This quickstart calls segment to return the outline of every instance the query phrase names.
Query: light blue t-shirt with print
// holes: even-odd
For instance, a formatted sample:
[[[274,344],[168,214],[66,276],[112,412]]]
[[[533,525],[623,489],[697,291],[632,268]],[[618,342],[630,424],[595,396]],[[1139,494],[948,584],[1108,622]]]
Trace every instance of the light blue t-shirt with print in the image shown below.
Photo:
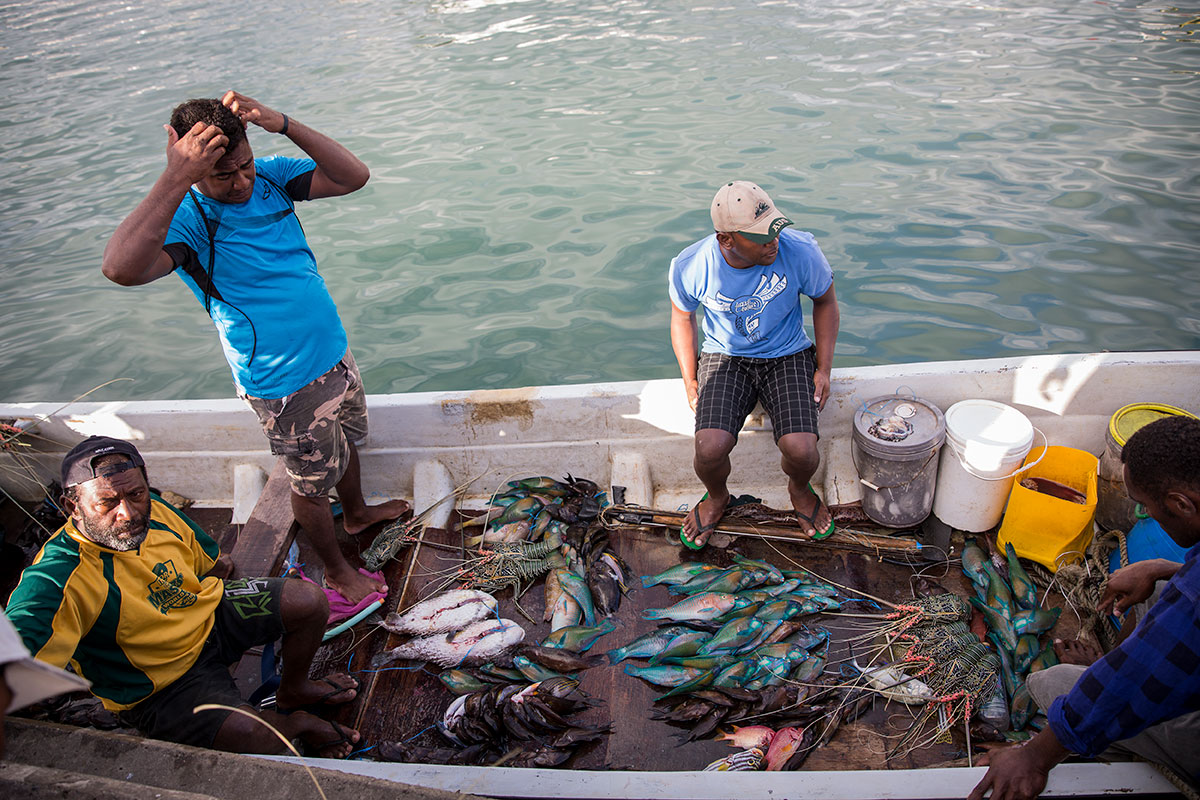
[[[209,285],[210,236],[205,219],[215,228],[209,310],[240,394],[266,398],[282,398],[307,385],[333,367],[345,354],[348,338],[293,208],[294,201],[307,199],[314,161],[274,156],[255,160],[256,176],[253,197],[240,205],[214,201],[193,188],[181,204],[172,221],[164,246],[177,264],[176,272],[203,305],[206,301],[204,287]]]
[[[824,295],[832,286],[832,270],[811,233],[786,228],[780,233],[777,259],[773,264],[742,269],[732,267],[725,261],[714,234],[686,248],[671,263],[669,274],[669,293],[674,305],[687,313],[704,306],[702,351],[757,358],[774,358],[793,354],[809,348],[813,343],[804,328],[804,314],[800,300],[801,295],[815,298]]]

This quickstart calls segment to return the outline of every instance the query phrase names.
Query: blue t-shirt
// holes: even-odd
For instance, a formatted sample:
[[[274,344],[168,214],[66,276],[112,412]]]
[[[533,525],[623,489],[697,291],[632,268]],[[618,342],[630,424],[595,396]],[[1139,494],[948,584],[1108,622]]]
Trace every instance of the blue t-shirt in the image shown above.
[[[813,345],[804,328],[804,315],[799,296],[821,297],[833,284],[831,268],[812,235],[786,227],[780,234],[778,254],[774,264],[741,269],[732,267],[725,261],[714,234],[686,248],[671,263],[669,274],[670,297],[675,306],[689,313],[704,305],[702,351],[757,358],[774,358],[794,354]]]
[[[210,239],[204,217],[215,227],[215,250],[208,307],[240,394],[276,399],[293,393],[329,370],[344,354],[348,345],[345,331],[293,208],[293,201],[307,199],[314,161],[274,156],[255,160],[256,178],[253,196],[241,205],[214,201],[193,188],[174,216],[163,248],[175,259],[177,273],[203,305],[208,278]]]

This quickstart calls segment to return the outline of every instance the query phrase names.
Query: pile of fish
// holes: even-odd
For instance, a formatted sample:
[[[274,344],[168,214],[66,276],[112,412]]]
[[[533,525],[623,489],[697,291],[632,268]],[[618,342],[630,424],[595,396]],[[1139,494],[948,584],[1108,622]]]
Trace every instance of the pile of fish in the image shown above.
[[[1003,687],[1008,703],[1010,725],[1013,731],[1021,731],[1031,723],[1039,729],[1044,723],[1044,717],[1035,718],[1037,709],[1025,685],[1025,675],[1059,663],[1052,647],[1044,643],[1041,637],[1051,631],[1057,622],[1061,609],[1046,609],[1039,606],[1036,587],[1022,566],[1011,544],[1006,545],[1006,558],[1002,565],[1007,570],[1007,579],[974,539],[967,539],[962,555],[962,569],[973,583],[976,594],[970,601],[981,613],[987,624],[987,636],[1000,659]]]
[[[814,701],[805,705],[789,702],[760,716],[752,716],[755,724],[742,727],[732,725],[731,730],[716,737],[718,741],[725,741],[738,751],[706,766],[704,771],[793,771],[799,769],[814,750],[831,740],[842,723],[854,720],[869,708],[873,699],[871,694],[862,689],[849,689],[845,687],[832,687],[812,696]],[[773,728],[764,723],[771,721],[773,712],[784,712],[792,722],[785,727]]]
[[[492,497],[490,506],[484,513],[463,523],[463,528],[483,527],[483,532],[466,540],[469,547],[476,547],[482,544],[509,543],[528,541],[539,541],[548,533],[564,534],[568,525],[589,522],[597,518],[601,509],[600,491],[598,485],[591,481],[566,475],[563,482],[544,476],[530,477],[509,482]]]
[[[625,665],[625,673],[669,690],[657,701],[652,717],[689,728],[687,740],[709,736],[720,726],[752,717],[761,718],[773,715],[784,723],[818,713],[800,705],[825,668],[829,631],[804,625],[798,618],[840,607],[836,588],[803,571],[785,572],[769,563],[733,555],[734,564],[726,568],[700,563],[684,563],[642,580],[643,586],[667,585],[669,592],[686,597],[670,607],[645,610],[643,618],[665,623],[623,646],[607,651],[613,665],[627,659],[646,659],[646,666]]]
[[[593,481],[567,475],[562,482],[543,476],[511,481],[493,497],[492,505],[482,515],[463,522],[463,530],[483,526],[483,533],[464,539],[476,551],[465,561],[458,575],[465,585],[494,592],[512,586],[517,599],[536,578],[545,575],[545,621],[552,623],[552,630],[579,625],[592,626],[616,611],[627,588],[628,567],[609,545],[608,532],[596,521],[606,498]]]
[[[519,684],[573,676],[578,672],[605,663],[604,657],[599,655],[587,656],[586,651],[602,636],[615,630],[615,626],[609,619],[597,627],[575,626],[551,633],[540,645],[522,644],[515,649],[512,659],[497,659],[472,669],[448,669],[438,677],[452,693],[462,695],[485,690],[491,685],[504,683]]]
[[[516,757],[504,762],[507,766],[528,767],[554,767],[564,763],[579,745],[596,740],[607,732],[607,728],[583,726],[568,720],[567,716],[596,704],[591,698],[579,690],[578,681],[563,677],[556,677],[522,686],[513,684],[500,685],[456,698],[447,709],[437,727],[446,738],[462,748],[480,747],[479,762],[493,760],[516,748],[522,750]]]
[[[390,613],[381,625],[394,634],[414,637],[403,644],[379,654],[372,661],[372,668],[376,669],[393,661],[402,659],[426,661],[445,667],[484,663],[503,655],[523,641],[526,631],[512,620],[499,618],[497,600],[485,592],[468,589],[448,591],[417,604],[403,614]]]
[[[628,589],[627,581],[628,565],[611,549],[607,531],[598,525],[573,527],[566,531],[561,551],[566,565],[549,569],[544,584],[545,595],[544,621],[551,622],[551,632],[574,626],[594,627],[598,619],[607,618],[617,611],[623,596]]]
[[[607,733],[607,728],[582,725],[567,717],[595,704],[594,700],[579,690],[577,680],[561,677],[525,684],[501,684],[457,697],[446,710],[436,727],[459,749],[419,747],[393,742],[381,744],[379,756],[385,760],[456,764],[500,764],[513,767],[555,767],[561,765],[583,744],[597,740]]]

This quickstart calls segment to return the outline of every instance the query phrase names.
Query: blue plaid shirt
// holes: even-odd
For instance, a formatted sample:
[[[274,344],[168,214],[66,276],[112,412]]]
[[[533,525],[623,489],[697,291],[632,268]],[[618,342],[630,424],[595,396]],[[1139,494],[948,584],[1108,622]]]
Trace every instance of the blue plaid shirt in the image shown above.
[[[1096,756],[1114,742],[1132,737],[1151,725],[1200,709],[1200,546],[1191,547],[1182,566],[1164,589],[1158,599],[1131,635],[1085,672],[1070,692],[1054,700],[1048,712],[1049,724],[1062,745],[1073,752],[1086,756]]]

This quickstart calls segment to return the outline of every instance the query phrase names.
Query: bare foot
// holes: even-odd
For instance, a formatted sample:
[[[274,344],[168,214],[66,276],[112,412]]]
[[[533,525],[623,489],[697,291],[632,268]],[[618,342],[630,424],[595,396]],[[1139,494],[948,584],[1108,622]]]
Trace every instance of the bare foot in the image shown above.
[[[705,545],[717,524],[723,516],[730,500],[727,492],[722,500],[709,496],[698,503],[693,510],[686,515],[683,526],[683,534],[685,538],[699,548]]]
[[[397,519],[412,510],[410,505],[407,501],[396,499],[372,506],[365,506],[362,516],[353,518],[349,516],[343,517],[343,528],[347,534],[353,536],[361,533],[376,524]]]
[[[323,724],[303,733],[300,737],[309,748],[319,757],[326,758],[343,759],[350,755],[354,750],[361,737],[360,733],[356,730],[335,722],[320,720]]]
[[[1096,645],[1081,640],[1067,641],[1056,639],[1054,642],[1055,652],[1061,663],[1089,666],[1104,656],[1104,652]]]
[[[288,691],[282,684],[276,694],[276,706],[280,711],[308,706],[325,705],[331,706],[351,702],[357,695],[358,681],[346,673],[334,673],[316,681],[307,680],[294,691]]]
[[[790,486],[789,492],[793,507],[797,514],[797,520],[801,527],[803,537],[810,539],[829,529],[832,522],[832,515],[827,505],[823,503],[817,495],[806,486],[794,491]]]
[[[346,566],[348,571],[344,574],[340,572],[336,573],[327,567],[325,577],[325,582],[327,586],[341,594],[350,604],[355,605],[374,592],[386,593],[388,589],[387,584]]]

